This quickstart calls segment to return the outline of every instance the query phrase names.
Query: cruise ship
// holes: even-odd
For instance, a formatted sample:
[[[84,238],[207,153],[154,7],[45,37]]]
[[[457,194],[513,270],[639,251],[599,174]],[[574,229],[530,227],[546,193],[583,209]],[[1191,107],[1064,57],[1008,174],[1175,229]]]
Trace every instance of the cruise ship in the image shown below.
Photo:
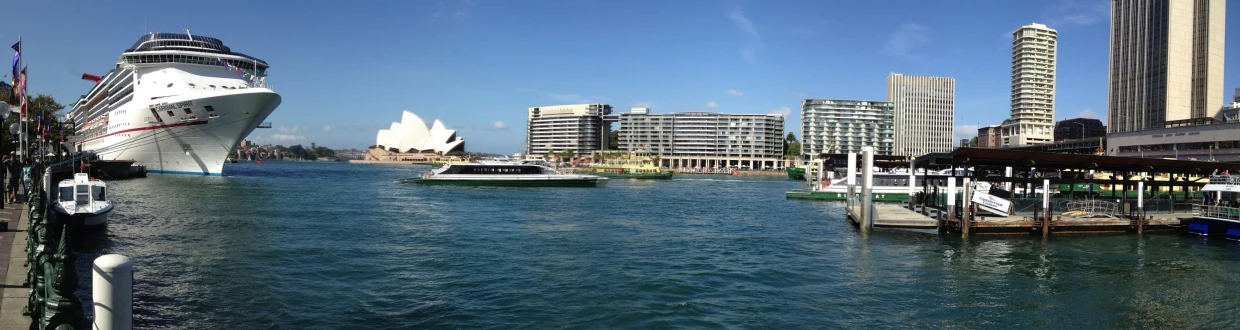
[[[206,175],[220,175],[229,151],[261,124],[281,104],[281,97],[266,84],[267,63],[260,59],[233,51],[219,39],[191,34],[187,33],[150,33],[142,36],[128,49],[123,52],[113,68],[104,76],[83,75],[84,79],[96,81],[96,85],[75,104],[65,119],[76,128],[76,135],[69,141],[77,151],[95,152],[101,160],[132,160],[145,166],[149,172]]]

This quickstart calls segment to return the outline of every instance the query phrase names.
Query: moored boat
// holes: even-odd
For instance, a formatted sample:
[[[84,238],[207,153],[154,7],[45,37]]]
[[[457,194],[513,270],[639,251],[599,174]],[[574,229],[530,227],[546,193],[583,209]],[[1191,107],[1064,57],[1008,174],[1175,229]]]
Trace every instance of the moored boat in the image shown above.
[[[587,172],[588,174],[606,177],[615,178],[650,179],[672,179],[674,172],[671,170],[666,170],[655,164],[654,160],[646,150],[637,150],[624,156],[625,158],[607,161],[603,163],[591,164]]]
[[[502,163],[470,163],[468,164],[448,164],[441,168],[425,173],[420,177],[400,179],[401,183],[411,183],[427,185],[488,186],[519,187],[602,187],[606,185],[608,178],[591,175],[563,174],[551,168],[542,165]]]
[[[57,187],[58,197],[52,204],[52,210],[65,219],[64,223],[80,226],[99,226],[107,223],[108,215],[113,210],[113,205],[106,199],[106,183],[94,178],[90,178],[87,173],[75,173],[73,179],[62,180]]]

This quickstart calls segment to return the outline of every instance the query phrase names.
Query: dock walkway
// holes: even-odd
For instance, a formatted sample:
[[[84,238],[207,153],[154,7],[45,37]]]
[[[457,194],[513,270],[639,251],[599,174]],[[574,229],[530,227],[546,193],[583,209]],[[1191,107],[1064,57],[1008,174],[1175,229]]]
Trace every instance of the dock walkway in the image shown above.
[[[28,210],[25,204],[5,204],[5,209],[0,211],[0,221],[7,221],[7,226],[0,235],[0,274],[4,275],[0,289],[3,293],[0,297],[0,329],[25,329],[30,327],[30,317],[22,314],[23,309],[27,303],[30,288],[22,286],[27,274],[27,270],[24,266],[26,259],[26,230],[28,223]]]
[[[896,204],[885,204],[877,203],[873,206],[875,210],[874,227],[885,227],[919,229],[933,229],[938,227],[938,221],[928,216],[913,211]],[[852,224],[859,225],[861,221],[859,211],[855,207],[847,207],[848,218]]]

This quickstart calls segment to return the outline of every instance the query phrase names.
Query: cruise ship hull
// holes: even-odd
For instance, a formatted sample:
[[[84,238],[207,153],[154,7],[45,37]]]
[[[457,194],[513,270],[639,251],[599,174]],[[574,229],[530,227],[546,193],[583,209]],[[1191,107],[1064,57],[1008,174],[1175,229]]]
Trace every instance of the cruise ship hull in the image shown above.
[[[80,150],[96,152],[101,160],[132,160],[145,166],[148,172],[161,173],[207,175],[221,175],[223,166],[230,152],[242,138],[247,136],[279,106],[282,97],[268,88],[248,88],[235,90],[224,90],[162,98],[152,105],[130,107],[124,118],[112,117],[108,123],[122,123],[120,128],[103,135],[79,142]],[[183,107],[192,109],[195,115],[183,113]],[[209,116],[203,109],[209,105],[213,110]]]

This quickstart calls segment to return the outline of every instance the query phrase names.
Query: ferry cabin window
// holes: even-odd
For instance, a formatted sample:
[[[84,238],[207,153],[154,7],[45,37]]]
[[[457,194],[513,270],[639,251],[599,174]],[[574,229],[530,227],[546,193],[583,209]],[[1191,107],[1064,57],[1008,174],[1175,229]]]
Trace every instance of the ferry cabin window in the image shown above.
[[[171,116],[175,116],[175,113],[173,111],[169,110],[167,112],[168,116],[173,117]]]
[[[93,199],[97,201],[102,201],[106,200],[105,197],[105,188],[103,187],[98,186],[94,186],[93,185],[92,190]]]
[[[188,116],[188,114],[192,114],[192,110],[189,108],[184,108],[183,110]]]
[[[72,201],[73,199],[73,188],[71,187],[60,187],[59,190],[60,200],[63,201]]]
[[[206,111],[209,112],[214,112],[215,110],[212,106],[208,105],[209,106],[205,106]],[[212,87],[214,87],[213,85]]]

